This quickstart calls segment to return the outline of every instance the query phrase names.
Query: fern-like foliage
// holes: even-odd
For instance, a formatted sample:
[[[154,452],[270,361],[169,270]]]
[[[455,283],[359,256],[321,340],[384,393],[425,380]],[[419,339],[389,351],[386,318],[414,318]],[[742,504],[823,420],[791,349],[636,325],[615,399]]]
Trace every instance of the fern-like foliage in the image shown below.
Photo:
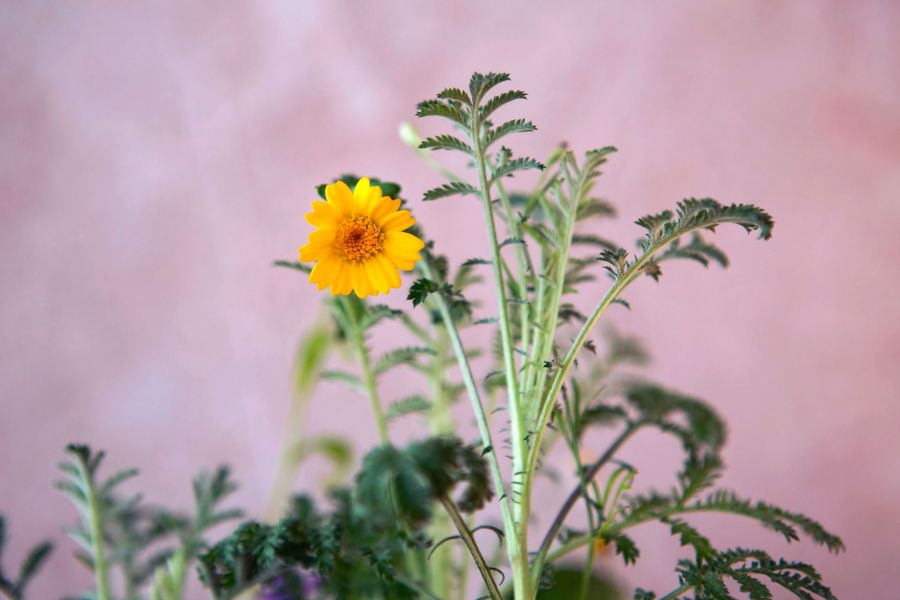
[[[414,531],[430,520],[435,500],[450,495],[459,486],[458,506],[467,513],[481,508],[492,496],[485,461],[477,450],[454,438],[439,437],[412,443],[405,449],[383,446],[370,452],[363,460],[354,491],[338,490],[332,493],[333,511],[321,514],[307,497],[297,497],[288,517],[273,525],[247,521],[227,538],[208,549],[199,559],[200,578],[217,599],[233,598],[254,585],[268,582],[295,568],[311,571],[321,578],[322,592],[328,597],[383,597],[403,599],[419,597],[418,586],[402,575],[402,558],[405,551],[425,548],[430,541]]]
[[[418,117],[441,117],[449,120],[464,133],[466,140],[447,134],[441,134],[421,141],[419,148],[429,150],[447,150],[458,151],[477,161],[486,161],[489,148],[510,134],[536,131],[534,124],[523,118],[510,119],[496,126],[488,119],[500,108],[514,101],[527,98],[525,92],[518,90],[510,90],[488,97],[488,93],[498,85],[509,81],[509,75],[504,73],[474,73],[470,80],[468,92],[455,88],[449,88],[438,93],[436,98],[427,100],[418,104],[416,113]],[[503,147],[491,165],[492,171],[490,185],[496,181],[522,170],[543,169],[544,165],[531,157],[514,157],[510,149]],[[453,180],[426,192],[423,198],[428,201],[455,195],[478,195],[484,192],[480,187],[461,180]]]
[[[23,600],[26,596],[25,592],[27,587],[52,553],[54,546],[50,541],[45,541],[32,548],[27,554],[18,571],[17,575],[7,574],[4,569],[2,561],[6,540],[6,521],[3,515],[0,515],[0,592],[11,600]]]
[[[465,484],[456,503],[463,512],[472,512],[481,508],[492,496],[486,462],[474,446],[466,446],[459,439],[451,437],[435,437],[410,444],[405,450],[384,446],[370,452],[365,458],[361,469],[356,478],[356,490],[364,506],[370,507],[372,519],[404,522],[414,527],[423,525],[430,519],[435,499],[449,495],[458,484]]]
[[[697,596],[714,600],[729,600],[733,598],[726,585],[726,580],[733,580],[742,592],[746,593],[751,600],[770,600],[774,597],[767,584],[774,584],[803,599],[821,598],[827,600],[832,600],[836,598],[827,586],[822,583],[820,574],[809,564],[781,559],[775,560],[763,550],[736,548],[714,554],[701,564],[685,560],[679,562],[677,569],[682,592],[693,590]],[[634,597],[646,600],[655,600],[656,594],[640,590]]]

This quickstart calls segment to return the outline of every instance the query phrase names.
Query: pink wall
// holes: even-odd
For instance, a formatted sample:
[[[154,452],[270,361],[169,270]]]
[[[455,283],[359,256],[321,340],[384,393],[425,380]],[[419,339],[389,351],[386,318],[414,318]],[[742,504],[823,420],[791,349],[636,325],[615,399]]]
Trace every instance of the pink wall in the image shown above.
[[[632,219],[693,194],[764,205],[776,216],[775,238],[763,244],[731,230],[719,238],[734,260],[729,271],[671,266],[659,285],[646,281],[627,295],[635,310],[614,312],[618,328],[652,338],[656,361],[650,374],[684,391],[714,400],[731,425],[727,486],[817,515],[844,536],[850,551],[836,559],[807,544],[789,548],[790,555],[815,561],[843,598],[894,598],[900,539],[900,397],[900,76],[900,3],[812,1],[571,3],[554,11],[517,2],[506,17],[499,3],[327,2],[211,3],[5,3],[0,20],[0,414],[0,510],[11,518],[10,566],[38,537],[55,536],[62,543],[34,598],[74,593],[89,584],[58,529],[75,514],[51,486],[63,444],[80,439],[110,450],[112,466],[141,465],[150,500],[189,502],[188,478],[201,466],[230,461],[245,487],[240,499],[258,511],[271,478],[289,392],[288,370],[297,336],[314,321],[319,297],[300,278],[268,266],[271,258],[293,258],[308,229],[302,218],[314,184],[346,170],[401,180],[418,216],[455,259],[477,255],[485,246],[473,230],[474,206],[459,200],[424,206],[414,199],[438,180],[395,138],[398,123],[411,117],[415,103],[446,85],[460,85],[473,70],[507,70],[531,96],[523,110],[541,129],[516,141],[521,151],[542,155],[563,138],[579,149],[609,144],[620,147],[600,185],[624,215],[609,231],[626,243],[639,235]],[[314,403],[315,430],[353,434],[360,452],[374,442],[367,403],[338,387],[325,386]],[[646,560],[626,570],[613,558],[604,559],[625,582],[670,590],[678,547],[652,527],[638,535]],[[648,435],[624,453],[643,470],[638,484],[667,485],[670,445]],[[716,523],[715,543],[784,545],[753,526]],[[562,489],[546,495],[549,511]]]

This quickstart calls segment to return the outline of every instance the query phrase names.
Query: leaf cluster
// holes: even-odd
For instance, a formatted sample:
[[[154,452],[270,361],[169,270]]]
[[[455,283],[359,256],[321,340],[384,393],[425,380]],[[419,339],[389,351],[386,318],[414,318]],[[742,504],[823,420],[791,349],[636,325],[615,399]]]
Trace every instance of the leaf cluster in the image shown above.
[[[436,98],[426,100],[417,104],[417,117],[439,117],[450,121],[465,139],[449,134],[441,134],[422,140],[418,148],[425,150],[442,150],[459,152],[476,161],[489,160],[491,164],[491,178],[488,185],[526,170],[542,170],[545,165],[530,157],[514,157],[510,148],[502,147],[493,158],[488,159],[489,148],[510,134],[536,131],[536,126],[526,119],[514,118],[495,125],[491,118],[498,109],[514,101],[527,98],[526,93],[520,90],[510,90],[487,96],[497,86],[510,80],[509,75],[504,73],[474,73],[470,80],[468,90],[449,88],[438,93]],[[424,193],[424,200],[429,201],[456,195],[479,195],[484,192],[478,186],[456,178]]]
[[[251,521],[243,523],[228,537],[210,548],[199,559],[200,578],[217,599],[232,598],[250,587],[301,570],[321,578],[322,593],[339,597],[385,597],[402,599],[420,597],[403,574],[402,557],[407,550],[425,548],[430,542],[417,532],[431,519],[433,505],[439,497],[449,497],[457,487],[462,487],[457,500],[460,509],[469,512],[480,509],[492,496],[485,462],[476,449],[454,438],[438,437],[412,443],[403,450],[386,445],[372,450],[364,459],[353,490],[339,489],[331,493],[332,511],[319,512],[309,497],[297,496],[288,516],[274,525]]]
[[[106,454],[102,451],[93,451],[88,445],[73,445],[67,447],[68,460],[58,466],[67,477],[56,486],[74,503],[81,517],[79,525],[66,531],[79,547],[75,554],[76,558],[91,570],[96,571],[101,561],[105,570],[116,568],[120,569],[125,599],[139,598],[139,591],[152,583],[151,597],[163,599],[180,598],[185,568],[205,544],[204,535],[209,529],[225,521],[241,516],[241,511],[236,509],[222,510],[219,504],[236,489],[227,467],[220,467],[212,473],[202,473],[193,480],[195,508],[194,516],[185,516],[170,510],[144,504],[140,495],[122,495],[118,486],[138,475],[137,469],[124,469],[105,479],[100,478],[99,471]],[[100,539],[95,538],[95,530],[100,532]]]

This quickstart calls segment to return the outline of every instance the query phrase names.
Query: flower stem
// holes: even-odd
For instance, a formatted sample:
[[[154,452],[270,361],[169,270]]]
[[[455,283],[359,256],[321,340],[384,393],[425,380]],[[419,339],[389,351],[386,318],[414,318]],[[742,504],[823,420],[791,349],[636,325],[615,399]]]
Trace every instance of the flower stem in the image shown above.
[[[352,303],[341,297],[340,299],[344,304],[351,325],[351,340],[358,355],[363,374],[363,380],[366,391],[371,403],[374,418],[379,436],[380,443],[384,445],[390,443],[387,425],[377,388],[375,377],[364,335],[356,309]]]
[[[467,547],[475,562],[478,569],[481,574],[491,598],[495,600],[504,600],[490,570],[472,534],[458,510],[454,502],[447,495],[442,495],[438,499],[447,512],[457,529],[461,538]]]

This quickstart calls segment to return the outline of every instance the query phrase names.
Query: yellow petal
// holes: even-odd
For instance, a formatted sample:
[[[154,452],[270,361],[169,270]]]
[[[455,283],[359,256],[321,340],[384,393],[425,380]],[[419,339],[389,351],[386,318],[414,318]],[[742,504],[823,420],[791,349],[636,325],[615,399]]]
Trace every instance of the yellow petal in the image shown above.
[[[400,275],[395,265],[390,260],[388,257],[382,254],[382,255],[376,257],[373,261],[379,268],[386,280],[390,288],[399,288],[401,284],[401,280]]]
[[[414,236],[405,232],[390,231],[385,234],[385,250],[394,255],[401,256],[407,259],[412,259],[416,260],[420,258],[419,251],[424,247],[424,243]]]
[[[376,260],[371,260],[363,265],[363,267],[369,280],[377,293],[387,294],[390,288],[389,284],[385,276],[382,272]]]
[[[300,262],[306,262],[319,260],[321,257],[327,250],[319,246],[311,245],[309,243],[299,248],[299,258]]]
[[[342,294],[346,295],[350,290],[349,279],[349,264],[339,261],[336,270],[331,281],[330,290],[332,295],[338,295]]]
[[[350,265],[353,290],[359,298],[364,298],[372,293],[371,286],[364,268],[362,264],[358,263],[353,263]]]
[[[396,268],[405,271],[411,271],[415,266],[415,262],[421,257],[413,258],[408,258],[404,256],[395,254],[389,250],[386,254],[388,258]]]
[[[334,208],[326,202],[316,201],[312,205],[313,211],[305,215],[305,220],[311,225],[315,227],[335,227],[341,217]]]
[[[343,181],[339,181],[326,186],[325,193],[328,202],[340,215],[352,214],[354,207],[353,194],[347,185]]]
[[[316,285],[319,291],[325,289],[333,279],[333,274],[335,263],[333,258],[327,257],[317,262],[313,267],[308,278],[309,282]]]
[[[379,200],[371,204],[368,216],[375,222],[380,224],[383,219],[398,209],[400,205],[400,200],[395,200],[388,197],[383,197]]]
[[[371,189],[369,178],[363,176],[356,184],[353,191],[353,196],[355,208],[358,212],[363,212],[367,205]]]
[[[406,210],[402,210],[390,214],[379,223],[383,230],[388,231],[401,231],[407,229],[416,223],[415,219],[411,217],[410,211]]]

